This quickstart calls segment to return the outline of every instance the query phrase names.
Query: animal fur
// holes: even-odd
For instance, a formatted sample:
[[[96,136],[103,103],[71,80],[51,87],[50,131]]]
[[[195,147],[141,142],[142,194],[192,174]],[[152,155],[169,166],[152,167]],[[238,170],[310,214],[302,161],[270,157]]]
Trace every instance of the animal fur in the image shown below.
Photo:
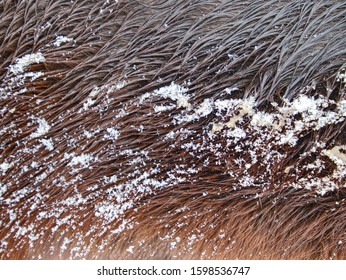
[[[3,0],[0,4],[0,259],[342,259],[346,258],[346,213],[345,128],[346,3],[342,1],[240,1],[236,0],[168,1],[135,1]]]

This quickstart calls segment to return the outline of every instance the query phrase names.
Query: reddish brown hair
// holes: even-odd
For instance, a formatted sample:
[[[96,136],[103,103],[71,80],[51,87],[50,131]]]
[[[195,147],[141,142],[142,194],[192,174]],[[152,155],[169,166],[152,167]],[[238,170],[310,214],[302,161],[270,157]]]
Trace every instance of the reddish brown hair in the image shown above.
[[[345,167],[345,116],[346,4],[342,1],[220,1],[214,0],[192,1],[34,1],[4,0],[0,5],[0,259],[62,258],[115,259],[346,259]]]

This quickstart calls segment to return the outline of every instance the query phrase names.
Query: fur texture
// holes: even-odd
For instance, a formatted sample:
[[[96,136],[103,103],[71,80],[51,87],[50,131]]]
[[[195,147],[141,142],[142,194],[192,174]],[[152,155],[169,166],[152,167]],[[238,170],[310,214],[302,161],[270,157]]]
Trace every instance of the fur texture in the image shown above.
[[[168,1],[130,1],[4,0],[0,4],[0,259],[235,259],[346,259],[346,170],[346,133],[345,65],[346,61],[346,3],[342,1],[240,1],[236,0]]]

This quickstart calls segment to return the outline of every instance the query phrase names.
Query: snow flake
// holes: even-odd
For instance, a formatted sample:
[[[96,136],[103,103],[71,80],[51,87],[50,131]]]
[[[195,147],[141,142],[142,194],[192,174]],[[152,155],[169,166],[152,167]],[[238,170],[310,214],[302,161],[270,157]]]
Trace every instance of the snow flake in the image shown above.
[[[39,118],[37,119],[38,127],[36,131],[30,135],[30,138],[37,138],[44,135],[49,131],[51,127],[47,122],[46,120],[42,118]]]
[[[7,187],[4,183],[3,185],[0,181],[0,200],[1,200],[3,195],[5,194],[7,190]]]
[[[74,39],[64,36],[57,36],[54,42],[53,43],[54,46],[56,47],[60,47],[61,44],[69,42],[72,42]]]
[[[0,164],[0,171],[2,172],[2,176],[3,174],[4,176],[8,169],[10,169],[13,165],[13,163],[2,162],[4,163]]]
[[[26,68],[32,64],[37,64],[45,61],[45,58],[42,53],[38,52],[39,53],[28,54],[23,56],[23,57],[16,59],[16,64],[12,65],[9,66],[9,71],[15,75],[23,73]]]
[[[78,156],[73,156],[71,161],[68,164],[68,166],[71,166],[80,165],[85,168],[88,167],[89,167],[90,163],[96,159],[90,154],[82,154]],[[71,155],[68,155],[64,157],[71,157]]]
[[[54,150],[54,146],[52,140],[50,139],[40,139],[40,142],[44,145],[46,149],[50,151]]]
[[[128,247],[128,249],[126,251],[132,254],[133,254],[133,249],[136,247],[133,246],[132,246]]]
[[[110,127],[112,128],[108,128],[106,129],[107,133],[104,137],[105,139],[112,140],[117,140],[120,134],[120,133],[117,129]]]

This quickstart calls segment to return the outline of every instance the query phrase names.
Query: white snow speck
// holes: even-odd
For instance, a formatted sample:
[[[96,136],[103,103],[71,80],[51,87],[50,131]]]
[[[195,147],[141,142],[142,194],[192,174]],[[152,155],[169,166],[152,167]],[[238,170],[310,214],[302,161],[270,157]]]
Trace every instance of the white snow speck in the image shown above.
[[[25,55],[21,58],[16,59],[16,64],[12,65],[10,65],[8,69],[9,69],[10,72],[16,75],[24,72],[25,68],[32,64],[37,64],[45,61],[45,57],[41,54],[43,53],[38,52],[38,53],[29,54]]]
[[[337,81],[341,81],[342,83],[346,83],[346,72],[342,73],[341,72],[337,74]],[[345,69],[342,70],[345,71]]]
[[[127,85],[127,82],[125,81],[121,81],[119,82],[113,87],[117,90],[119,90],[123,88]]]
[[[13,165],[13,163],[9,163],[5,162],[1,164],[0,165],[0,170],[2,171],[2,175],[6,175],[5,174],[9,168],[11,168]]]
[[[106,139],[110,140],[114,140],[118,139],[119,135],[120,135],[119,131],[113,128],[108,128],[106,129],[107,133],[104,137]]]
[[[94,157],[92,155],[88,154],[81,154],[81,155],[73,157],[68,166],[71,166],[80,165],[84,167],[88,167],[90,163],[90,162],[94,160]]]
[[[266,126],[268,127],[273,125],[274,119],[273,115],[271,114],[259,112],[257,112],[257,113],[253,115],[251,122],[252,125],[255,126]]]
[[[46,148],[50,151],[54,150],[54,147],[53,143],[51,139],[41,139],[40,141],[45,147]]]
[[[81,112],[83,110],[85,111],[89,109],[89,107],[95,104],[95,100],[94,100],[90,98],[89,97],[86,101],[86,102],[83,103],[83,109],[78,111]]]
[[[57,36],[56,39],[53,44],[56,47],[60,47],[61,44],[73,41],[74,39],[66,37],[67,36]]]
[[[155,113],[156,113],[168,111],[174,110],[175,108],[175,106],[173,105],[167,105],[169,106],[161,105],[155,105],[153,106]]]
[[[42,118],[38,118],[37,121],[38,125],[39,125],[36,131],[30,135],[30,138],[36,138],[42,136],[48,132],[51,127],[47,122],[46,120]]]
[[[235,127],[235,128],[228,131],[227,135],[230,137],[239,138],[237,139],[245,138],[246,136],[246,134],[244,130],[238,127]]]
[[[240,89],[237,87],[231,87],[229,88],[225,88],[225,92],[228,94],[232,94],[233,91],[236,91]]]
[[[130,246],[127,250],[127,252],[131,253],[132,255],[133,253],[134,246]]]
[[[185,93],[189,90],[179,85],[172,82],[170,85],[162,87],[158,89],[154,90],[152,94],[148,93],[145,94],[140,97],[140,103],[143,103],[143,101],[152,95],[154,96],[158,96],[164,98],[168,98],[177,103],[177,107],[179,108],[184,107],[182,108],[187,108],[190,106],[189,101],[189,96]]]
[[[0,199],[1,201],[2,197],[7,190],[7,186],[3,184],[0,182]]]

